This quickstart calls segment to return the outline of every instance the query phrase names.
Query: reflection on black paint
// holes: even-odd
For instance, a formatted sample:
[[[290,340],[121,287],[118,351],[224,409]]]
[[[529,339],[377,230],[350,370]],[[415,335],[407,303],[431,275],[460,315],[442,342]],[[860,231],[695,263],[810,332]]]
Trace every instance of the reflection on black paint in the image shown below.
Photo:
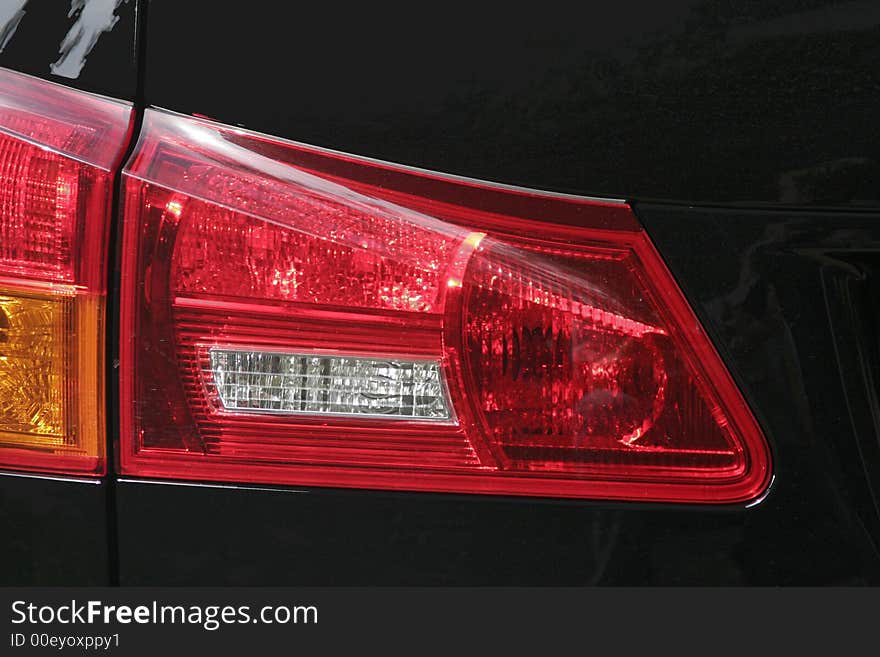
[[[15,33],[19,24],[26,13],[25,8],[27,4],[28,0],[7,0],[0,8],[0,53],[2,53],[7,44]]]
[[[880,123],[875,119],[880,100],[880,20],[877,3],[818,0],[749,1],[687,0],[659,3],[629,0],[612,3],[542,4],[539,11],[498,10],[470,4],[466,11],[452,3],[428,11],[386,15],[374,5],[346,8],[342,15],[331,5],[296,6],[295,11],[261,0],[234,17],[210,12],[206,1],[151,4],[146,94],[151,103],[318,145],[442,171],[541,188],[604,196],[688,201],[825,206],[874,206],[880,205]]]
[[[135,59],[135,24],[137,0],[28,0],[26,4],[19,0],[0,0],[0,45],[0,66],[92,92],[126,100],[133,100],[137,86],[137,69]],[[14,23],[4,22],[4,17],[11,14],[16,9]],[[51,67],[58,67],[54,74]]]
[[[59,46],[59,57],[50,67],[51,72],[57,76],[74,79],[79,77],[90,53],[103,33],[111,31],[119,20],[116,11],[124,0],[71,0],[71,8],[68,16],[74,18],[74,22]]]

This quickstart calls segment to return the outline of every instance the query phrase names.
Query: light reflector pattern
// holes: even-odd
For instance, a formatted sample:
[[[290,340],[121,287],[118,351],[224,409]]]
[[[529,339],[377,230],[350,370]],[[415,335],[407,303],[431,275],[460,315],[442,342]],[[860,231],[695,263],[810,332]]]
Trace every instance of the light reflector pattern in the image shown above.
[[[0,293],[0,443],[4,440],[20,443],[63,445],[65,432],[65,410],[68,405],[64,392],[63,354],[67,335],[72,332],[71,315],[73,294],[66,299],[60,295],[56,297],[26,296],[20,293],[15,296]]]
[[[210,369],[207,373],[208,385],[214,385],[224,410],[317,415],[372,415],[391,417],[443,420],[451,417],[438,362],[370,358],[330,355],[280,353],[213,349],[209,351]]]
[[[104,472],[104,318],[106,294],[106,250],[114,176],[131,128],[131,104],[67,88],[0,68],[0,468],[97,476]]]

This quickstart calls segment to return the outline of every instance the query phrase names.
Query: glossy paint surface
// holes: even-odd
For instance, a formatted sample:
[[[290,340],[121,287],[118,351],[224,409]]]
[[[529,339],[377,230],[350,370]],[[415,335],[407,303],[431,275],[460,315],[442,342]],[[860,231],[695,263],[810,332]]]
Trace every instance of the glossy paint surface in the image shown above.
[[[453,495],[226,487],[118,481],[109,515],[106,497],[82,493],[79,483],[0,481],[0,518],[18,537],[6,546],[0,582],[90,582],[108,571],[125,584],[875,584],[880,583],[880,440],[880,404],[877,399],[880,217],[880,135],[878,131],[880,32],[877,3],[869,1],[783,0],[585,3],[579,12],[550,3],[526,13],[445,6],[400,16],[373,7],[295,6],[261,0],[217,10],[211,2],[155,0],[149,4],[144,89],[148,103],[185,113],[194,112],[282,137],[424,168],[544,189],[628,198],[746,396],[772,445],[776,477],[766,498],[752,508],[695,509],[691,507],[495,499]],[[95,69],[94,90],[126,98],[123,49],[112,63],[98,55],[121,34],[122,21],[95,46],[78,83]],[[63,562],[39,540],[57,527],[67,532],[76,561]],[[60,16],[51,55],[14,60],[20,71],[49,66],[69,23]],[[117,560],[86,548],[102,535]],[[23,20],[0,60],[22,47]]]
[[[11,474],[0,474],[0,524],[4,537],[0,544],[0,586],[37,586],[108,585],[111,573],[110,546],[107,517],[107,486],[98,482],[69,479],[53,479]]]
[[[365,4],[344,7],[323,3],[279,3],[268,0],[226,4],[221,11],[210,0],[160,1],[149,4],[145,89],[148,104],[198,114],[298,141],[425,168],[532,187],[598,196],[708,203],[877,207],[880,202],[880,93],[876,73],[880,66],[880,5],[870,0],[839,2],[824,0],[697,0],[543,3],[530,9],[454,2],[407,12]]]
[[[63,0],[8,0],[8,5],[0,10],[0,66],[37,76],[73,87],[123,100],[133,100],[137,89],[137,62],[136,19],[140,5],[134,0],[88,0],[70,3]]]

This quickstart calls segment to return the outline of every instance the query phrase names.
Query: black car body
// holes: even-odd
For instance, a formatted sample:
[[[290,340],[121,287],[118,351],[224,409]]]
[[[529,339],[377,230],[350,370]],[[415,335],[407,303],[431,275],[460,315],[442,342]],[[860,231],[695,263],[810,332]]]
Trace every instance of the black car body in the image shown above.
[[[59,3],[30,0],[4,38],[0,66],[131,102],[140,116],[148,106],[199,116],[312,145],[471,178],[576,195],[627,199],[684,292],[760,423],[773,453],[773,484],[757,504],[719,507],[146,480],[110,474],[98,481],[9,472],[0,475],[0,520],[7,538],[0,548],[0,581],[6,584],[489,584],[493,585],[870,584],[880,583],[880,433],[878,311],[880,307],[880,9],[875,2],[814,0],[583,3],[577,8],[541,4],[540,11],[476,6],[409,7],[289,5],[262,0],[244,3],[117,1],[112,28],[99,33],[76,78],[59,77],[50,69],[75,18]],[[116,379],[113,293],[118,294],[118,269],[111,281],[109,382]],[[108,430],[112,447],[119,432],[111,389]]]

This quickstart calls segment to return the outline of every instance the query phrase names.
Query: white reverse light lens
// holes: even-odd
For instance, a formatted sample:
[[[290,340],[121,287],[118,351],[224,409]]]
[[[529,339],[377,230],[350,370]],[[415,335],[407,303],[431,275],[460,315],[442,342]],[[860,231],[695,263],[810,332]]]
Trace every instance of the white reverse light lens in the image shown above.
[[[446,420],[450,418],[450,407],[438,362],[325,355],[210,349],[210,386],[215,388],[224,409],[234,411],[321,415],[370,415],[406,419]]]

